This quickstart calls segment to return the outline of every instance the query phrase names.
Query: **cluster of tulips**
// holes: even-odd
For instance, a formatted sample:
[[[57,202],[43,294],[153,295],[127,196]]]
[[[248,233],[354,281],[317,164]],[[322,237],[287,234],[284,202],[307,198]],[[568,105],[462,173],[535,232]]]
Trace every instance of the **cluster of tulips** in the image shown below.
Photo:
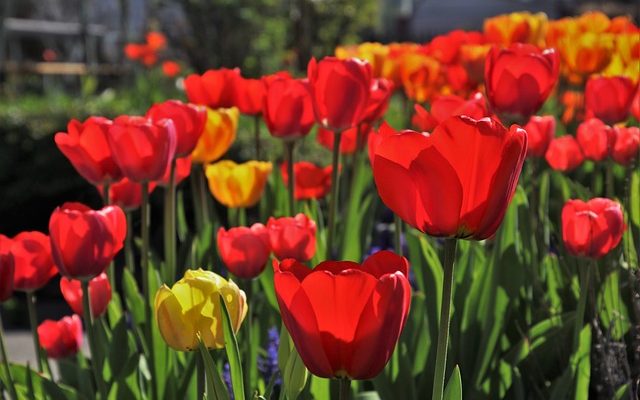
[[[169,386],[165,369],[184,368],[187,384],[194,368],[181,352],[198,351],[198,399],[206,391],[208,398],[229,398],[211,349],[226,349],[234,398],[244,400],[247,391],[271,395],[276,378],[263,387],[254,386],[259,334],[251,330],[258,320],[260,290],[276,299],[283,327],[281,339],[283,394],[293,399],[306,388],[306,369],[318,377],[339,379],[342,399],[351,395],[351,380],[375,379],[389,362],[408,318],[413,294],[409,259],[403,256],[403,233],[420,232],[436,239],[443,257],[437,275],[442,286],[424,296],[441,294],[439,320],[426,322],[437,326],[431,381],[431,399],[453,398],[462,391],[457,367],[445,388],[452,299],[458,240],[481,241],[490,249],[518,186],[523,165],[530,192],[534,258],[539,263],[551,249],[547,225],[561,225],[563,247],[582,264],[572,346],[577,351],[583,341],[588,289],[599,260],[611,255],[624,236],[628,218],[615,197],[617,163],[632,176],[639,155],[640,129],[627,123],[631,113],[640,120],[637,66],[639,61],[640,31],[626,18],[610,20],[599,13],[550,22],[545,16],[520,13],[487,19],[484,33],[455,31],[424,44],[364,44],[336,49],[337,56],[311,60],[303,79],[282,71],[259,79],[244,78],[238,69],[216,69],[184,78],[187,103],[172,99],[152,106],[144,116],[92,117],[83,122],[70,121],[67,132],[55,134],[55,143],[77,171],[103,194],[104,207],[96,211],[81,203],[64,203],[51,214],[48,234],[24,231],[13,238],[0,237],[0,301],[10,298],[13,290],[26,291],[41,375],[52,378],[47,358],[61,359],[78,353],[82,339],[82,321],[88,335],[95,396],[105,399],[120,393],[110,354],[101,348],[100,340],[124,334],[123,344],[137,348],[134,366],[145,370],[144,379],[126,383],[158,400]],[[363,205],[349,201],[338,189],[347,187],[355,197],[359,178],[371,173],[379,199],[395,214],[393,251],[383,250],[355,259],[340,256],[361,237],[349,224]],[[179,263],[176,189],[190,175],[192,183],[193,215],[198,237],[215,243],[228,277],[217,274],[219,265],[184,270]],[[594,186],[580,199],[567,200],[558,221],[540,206],[542,157],[554,171],[575,171],[586,160],[601,163],[606,173],[606,189],[601,190],[599,164],[590,165]],[[584,119],[578,121],[576,135],[557,136],[556,116],[536,114],[558,86],[584,83]],[[62,295],[77,315],[36,325],[35,293],[59,272]],[[255,117],[255,159],[241,164],[222,159],[235,139],[240,113]],[[158,185],[164,187],[164,260],[151,250],[149,196]],[[296,148],[317,124],[317,141],[332,150],[332,165],[322,166],[295,160]],[[383,119],[396,89],[403,89],[407,102],[404,123],[418,130],[397,130]],[[263,120],[271,136],[282,142],[286,161],[275,169],[262,153],[260,131]],[[267,187],[287,188],[286,207],[268,210],[264,194]],[[15,400],[25,389],[14,383],[3,345],[3,385]],[[230,210],[226,228],[210,203],[206,185],[216,201]],[[622,257],[628,268],[637,269],[633,238]],[[140,207],[140,240],[136,246],[132,229],[135,212]],[[246,347],[235,335],[249,342],[248,363],[243,369],[239,349]],[[247,210],[259,204],[260,221],[249,224]],[[124,268],[113,260],[124,247]],[[319,201],[328,195],[326,214],[321,213]],[[135,274],[142,278],[141,294],[137,292]],[[219,226],[215,240],[206,231]],[[179,354],[168,353],[160,338]],[[349,185],[339,183],[344,175],[351,178]],[[124,305],[117,287],[124,287]]]

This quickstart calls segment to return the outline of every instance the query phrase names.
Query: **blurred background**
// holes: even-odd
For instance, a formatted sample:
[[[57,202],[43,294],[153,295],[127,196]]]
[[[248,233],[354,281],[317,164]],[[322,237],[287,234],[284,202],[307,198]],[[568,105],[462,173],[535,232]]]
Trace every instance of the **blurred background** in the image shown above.
[[[304,74],[309,57],[333,54],[336,45],[372,41],[405,41],[426,42],[434,36],[454,29],[481,30],[485,17],[522,10],[545,12],[551,20],[590,10],[600,10],[610,16],[629,15],[637,22],[640,15],[640,3],[633,0],[609,1],[551,0],[528,1],[520,0],[87,0],[0,0],[0,233],[10,236],[24,230],[47,231],[48,218],[53,208],[66,201],[80,201],[97,207],[100,203],[97,191],[79,176],[53,143],[53,134],[65,130],[70,118],[83,119],[90,115],[113,117],[120,114],[141,114],[153,103],[170,98],[183,98],[180,76],[219,67],[240,67],[244,76],[254,77],[284,69],[298,75]],[[41,302],[40,318],[55,317],[68,312],[59,297],[58,280],[52,280],[51,286],[38,294],[48,302]],[[241,121],[237,140],[230,152],[229,158],[242,159],[250,137],[251,124]],[[20,309],[5,315],[9,326],[26,326]],[[149,32],[161,32],[162,40],[148,36]],[[312,152],[315,143],[310,143],[306,151]]]

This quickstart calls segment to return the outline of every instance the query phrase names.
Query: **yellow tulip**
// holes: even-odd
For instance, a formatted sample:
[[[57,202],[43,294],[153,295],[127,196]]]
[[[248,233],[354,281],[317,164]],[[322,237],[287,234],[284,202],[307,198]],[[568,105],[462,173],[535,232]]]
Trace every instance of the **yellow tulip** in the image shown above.
[[[210,191],[217,200],[224,205],[231,208],[248,207],[255,205],[258,201],[263,193],[266,182],[272,170],[271,162],[251,161],[241,164],[236,164],[234,161],[224,160],[205,167],[205,173],[208,179]]]
[[[174,284],[172,288],[164,285],[156,292],[155,303],[155,315],[161,335],[166,343],[175,350],[184,351],[189,351],[197,349],[199,336],[207,348],[214,349],[223,348],[225,343],[224,339],[222,313],[220,298],[222,296],[228,309],[233,330],[237,332],[248,311],[245,293],[231,280],[226,280],[222,277],[212,272],[199,269],[197,270],[187,270],[183,278]]]
[[[225,109],[223,108],[214,110],[207,107],[207,120],[202,134],[195,148],[192,153],[192,161],[198,163],[205,163],[212,162],[218,159],[228,150],[235,139],[239,116],[239,112],[236,107]]]
[[[600,72],[610,63],[614,49],[614,38],[612,34],[602,33],[598,34],[591,32],[587,32],[582,34],[565,36],[559,40],[558,45],[560,53],[564,62],[563,67],[563,71],[572,83],[580,83],[584,77]]]
[[[415,53],[405,55],[402,59],[400,74],[402,83],[406,96],[417,103],[423,103],[432,98],[435,93],[438,86],[440,75],[440,64],[435,58],[425,55]]]
[[[499,44],[503,46],[508,46],[516,42],[521,42],[528,43],[540,46],[544,46],[544,39],[548,22],[547,14],[541,12],[533,14],[529,12],[515,12],[513,13],[500,15],[485,19],[483,29],[486,36],[489,42]]]

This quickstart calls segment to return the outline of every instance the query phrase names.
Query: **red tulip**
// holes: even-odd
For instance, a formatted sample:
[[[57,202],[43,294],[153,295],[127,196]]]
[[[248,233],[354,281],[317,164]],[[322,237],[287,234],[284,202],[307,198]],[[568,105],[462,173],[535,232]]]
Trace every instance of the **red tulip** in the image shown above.
[[[81,349],[83,337],[81,319],[76,315],[64,317],[60,321],[46,320],[39,325],[37,329],[40,345],[45,351],[49,358],[58,359],[73,356]]]
[[[206,107],[190,104],[185,104],[178,100],[169,100],[154,105],[146,112],[146,117],[155,122],[159,122],[163,119],[170,119],[173,123],[176,134],[176,143],[175,158],[185,157],[191,154],[197,143],[203,131],[206,120]]]
[[[0,234],[0,303],[1,303],[10,298],[13,292],[14,268],[14,258],[12,252],[11,254],[12,240]]]
[[[362,265],[347,261],[324,261],[312,270],[293,259],[273,262],[275,291],[283,321],[304,363],[313,374],[324,378],[345,377],[352,379],[371,379],[380,373],[390,358],[406,321],[411,301],[411,289],[408,279],[409,262],[405,258],[388,251],[381,251],[368,258]]]
[[[637,121],[640,121],[640,86],[639,86],[634,98],[631,108],[631,112],[634,117]]]
[[[562,235],[564,244],[568,252],[576,256],[598,259],[604,256],[619,244],[625,229],[622,208],[616,201],[604,198],[595,198],[586,202],[579,200],[569,200],[564,206],[562,212]]]
[[[109,130],[109,144],[115,160],[126,177],[133,181],[141,182],[161,179],[175,154],[176,144],[176,132],[173,122],[167,118],[155,123],[149,119],[141,117],[125,116],[119,116]]]
[[[368,155],[371,165],[373,165],[376,150],[381,142],[387,137],[401,133],[414,132],[410,130],[397,131],[393,128],[385,121],[381,125],[377,132],[369,134],[368,139]],[[427,136],[430,134],[426,132],[422,132],[423,135]]]
[[[107,140],[109,128],[112,124],[110,120],[100,117],[90,117],[82,123],[76,120],[71,120],[67,126],[68,132],[59,132],[54,137],[55,142],[60,151],[66,156],[80,175],[94,185],[116,181],[122,177],[122,173],[114,160]]]
[[[308,83],[304,80],[282,77],[269,80],[263,107],[263,118],[272,136],[285,139],[295,139],[307,135],[315,122],[311,100],[308,91]]]
[[[117,206],[126,211],[134,210],[140,207],[142,201],[141,184],[130,180],[127,177],[109,186],[109,203]],[[151,181],[148,185],[148,193],[151,193],[156,187],[156,183]],[[97,188],[100,193],[103,193],[103,188],[100,184]]]
[[[493,236],[500,224],[515,190],[527,149],[527,136],[524,130],[514,124],[509,131],[497,121],[490,118],[477,120],[464,116],[454,116],[442,122],[430,136],[410,131],[387,137],[377,146],[373,166],[374,179],[382,201],[402,219],[416,229],[434,236],[465,238],[480,240]]]
[[[315,253],[316,249],[316,226],[315,222],[305,215],[300,213],[293,217],[284,217],[276,219],[272,217],[268,220],[267,227],[269,234],[270,243],[272,250],[277,258],[281,260],[288,258],[293,258],[301,262],[309,261]]]
[[[108,277],[104,272],[89,281],[89,293],[92,315],[97,318],[105,313],[112,296],[112,289]],[[65,300],[71,308],[76,314],[83,315],[83,293],[80,281],[75,279],[69,279],[63,276],[60,281],[60,290]]]
[[[12,239],[11,252],[14,258],[14,265],[15,265],[13,286],[15,290],[28,292],[37,290],[43,287],[48,283],[50,279],[58,273],[52,257],[52,252],[49,237],[41,232],[21,232]]]
[[[362,119],[362,123],[372,124],[374,123],[383,117],[388,108],[390,99],[394,89],[394,83],[384,78],[371,79],[369,100]]]
[[[596,76],[588,79],[585,89],[585,106],[587,115],[598,118],[609,124],[613,124],[623,121],[627,119],[631,110],[631,107],[637,87],[630,78],[620,76],[610,77]]]
[[[294,163],[294,195],[296,200],[317,199],[325,197],[331,189],[331,179],[332,169],[331,165],[324,167],[320,167],[310,162],[304,161]],[[288,186],[289,178],[287,168],[287,163],[281,164],[281,172],[284,184]]]
[[[192,74],[187,77],[184,82],[186,92],[189,102],[207,106],[214,109],[221,108],[228,108],[236,105],[236,97],[237,83],[240,76],[240,72],[239,68],[231,69],[222,68],[217,70],[208,70],[202,75]]]
[[[186,157],[176,159],[176,165],[175,174],[174,178],[176,187],[179,184],[190,175],[192,167],[192,159],[191,155]],[[157,181],[157,184],[165,187],[169,185],[170,175],[170,165],[161,179]]]
[[[350,128],[342,132],[339,150],[341,154],[352,154],[357,150],[359,143],[361,147],[366,140],[371,129],[368,125],[364,124],[358,127]],[[318,143],[329,150],[332,150],[334,142],[335,136],[334,132],[321,127],[319,127],[317,131],[316,139]],[[360,141],[358,140],[358,136],[360,136]]]
[[[637,158],[640,147],[640,128],[636,127],[613,127],[614,144],[611,150],[611,155],[614,161],[622,165],[628,166]]]
[[[441,122],[452,116],[461,115],[465,115],[475,119],[480,119],[489,115],[484,97],[480,92],[476,92],[467,99],[454,95],[439,96],[433,103],[431,107],[431,113],[418,104],[414,105],[415,114],[412,118],[412,124],[420,130],[424,132],[430,132]]]
[[[123,210],[116,206],[109,206],[96,211],[80,203],[66,203],[54,210],[49,221],[49,231],[53,258],[59,270],[63,276],[76,279],[90,279],[102,273],[122,247],[126,234],[126,220]]]
[[[573,170],[582,164],[584,160],[584,156],[580,147],[580,146],[573,136],[569,135],[566,135],[552,140],[545,155],[546,160],[552,169],[559,171],[566,172]]]
[[[493,47],[488,54],[485,65],[485,83],[487,96],[494,112],[509,117],[525,120],[539,110],[551,92],[558,78],[559,70],[559,58],[555,49],[549,49],[541,50],[532,45],[516,43],[505,49]]]
[[[161,67],[163,75],[164,75],[169,78],[173,78],[178,75],[181,71],[181,67],[180,64],[175,61],[171,60],[168,60],[163,62]]]
[[[528,141],[528,148],[527,157],[544,157],[550,143],[555,136],[556,122],[555,116],[550,115],[545,116],[532,116],[524,128],[527,133]]]
[[[266,94],[266,87],[265,82],[261,79],[249,79],[241,77],[237,80],[236,97],[236,105],[242,114],[249,115],[258,115],[262,113],[264,103]]]
[[[217,243],[221,259],[231,273],[243,279],[252,279],[258,276],[264,270],[271,251],[269,240],[269,234],[266,227],[263,224],[257,223],[249,227],[233,227],[227,231],[222,227],[218,230],[217,237]]]
[[[587,159],[595,161],[600,161],[604,159],[609,155],[609,151],[613,144],[613,130],[607,125],[597,118],[592,118],[583,122],[578,126],[576,138],[584,156]]]
[[[354,58],[341,60],[334,57],[326,57],[318,62],[313,57],[308,66],[308,73],[309,85],[316,121],[326,129],[336,132],[345,130],[354,127],[360,123],[364,117],[369,102],[372,76],[371,68],[368,62]]]

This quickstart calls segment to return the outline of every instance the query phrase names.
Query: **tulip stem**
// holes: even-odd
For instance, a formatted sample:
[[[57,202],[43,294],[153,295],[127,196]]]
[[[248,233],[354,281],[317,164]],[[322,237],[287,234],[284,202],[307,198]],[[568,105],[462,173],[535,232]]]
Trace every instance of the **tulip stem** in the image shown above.
[[[331,195],[329,207],[328,225],[328,229],[326,247],[326,260],[331,259],[332,255],[333,239],[335,227],[336,211],[339,193],[339,167],[340,147],[342,132],[335,132],[333,145],[332,166]]]
[[[456,251],[457,239],[453,238],[446,238],[444,246],[444,283],[441,307],[440,321],[437,346],[435,370],[432,396],[432,400],[443,400],[447,353],[450,319],[450,313],[452,292],[454,265]]]
[[[141,268],[143,283],[143,291],[145,306],[145,317],[146,331],[149,353],[149,366],[151,373],[151,390],[152,392],[151,399],[157,399],[157,395],[155,375],[155,365],[154,348],[152,332],[152,321],[150,295],[149,268],[149,221],[150,217],[149,203],[148,182],[145,181],[141,183],[142,196],[141,209],[141,235],[142,239],[141,260]]]
[[[340,378],[339,381],[339,400],[349,400],[351,396],[351,381],[350,379],[345,377],[346,378]]]
[[[403,223],[399,216],[396,214],[394,214],[394,241],[395,249],[396,253],[402,256],[403,254],[402,244],[401,237],[402,233]]]
[[[164,278],[165,282],[173,282],[176,276],[176,207],[176,184],[175,179],[176,165],[176,161],[174,158],[171,163],[170,170],[169,183],[165,193],[165,214],[164,216],[165,264]]]
[[[203,358],[201,354],[196,354],[196,371],[197,393],[197,399],[203,399],[205,394],[205,371]]]
[[[288,183],[289,214],[291,216],[295,216],[295,198],[294,194],[295,186],[294,157],[294,153],[295,141],[285,141],[284,144],[286,152]]]
[[[36,359],[37,357],[37,362],[38,372],[41,373],[43,372],[43,365],[42,361],[43,359],[42,350],[39,341],[37,330],[38,326],[36,308],[36,299],[33,291],[28,291],[26,294],[28,313],[31,329]]]
[[[256,160],[260,160],[261,156],[261,151],[260,130],[260,116],[259,114],[254,116],[254,136],[255,144]]]
[[[18,400],[18,397],[14,382],[12,375],[6,350],[4,339],[4,333],[1,315],[0,318],[0,354],[5,371],[4,371],[8,381],[8,388],[11,400]]]
[[[613,169],[613,165],[611,160],[606,160],[605,169],[605,182],[606,194],[607,198],[613,198],[614,194],[614,182]]]
[[[591,265],[597,262],[593,261],[588,263],[579,263],[585,265],[578,265],[579,278],[580,284],[580,292],[578,304],[575,316],[575,320],[573,336],[573,342],[574,350],[578,348],[580,333],[583,327],[584,318],[589,288],[593,266]]]
[[[106,206],[110,205],[110,199],[109,195],[110,185],[109,183],[104,183],[102,187],[102,195],[103,205]]]
[[[101,375],[101,365],[99,353],[96,346],[97,345],[94,328],[94,318],[90,303],[89,280],[85,279],[81,280],[82,292],[83,314],[86,327],[91,355],[91,363],[92,369],[98,390],[102,399],[107,399],[108,394],[106,388],[105,383]]]
[[[126,213],[127,228],[127,232],[125,240],[125,258],[126,266],[135,274],[136,267],[133,246],[133,238],[134,234],[133,227],[133,216],[130,211]]]

